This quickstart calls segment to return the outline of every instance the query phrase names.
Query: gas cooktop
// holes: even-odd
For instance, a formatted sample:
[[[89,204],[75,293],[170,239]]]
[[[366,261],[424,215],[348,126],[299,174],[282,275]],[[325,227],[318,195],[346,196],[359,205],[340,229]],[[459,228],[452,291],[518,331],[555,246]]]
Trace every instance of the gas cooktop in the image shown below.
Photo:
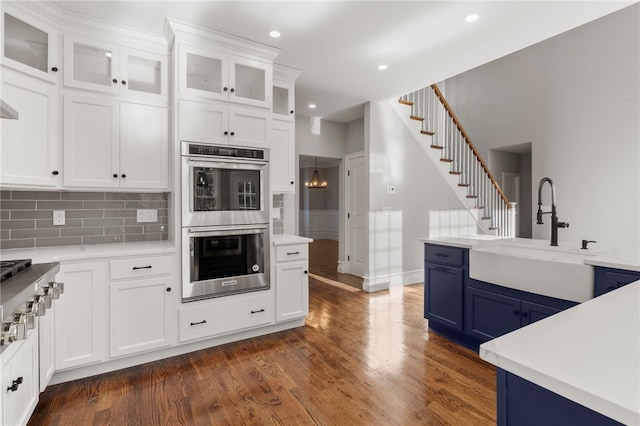
[[[0,261],[0,281],[3,282],[30,267],[32,263],[32,259],[22,259],[20,260]]]

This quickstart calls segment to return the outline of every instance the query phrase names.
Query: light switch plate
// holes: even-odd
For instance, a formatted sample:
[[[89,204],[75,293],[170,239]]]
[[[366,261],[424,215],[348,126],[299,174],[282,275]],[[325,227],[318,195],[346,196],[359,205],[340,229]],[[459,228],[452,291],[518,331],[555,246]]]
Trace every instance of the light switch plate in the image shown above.
[[[157,222],[157,209],[137,209],[137,221],[138,223],[143,222]]]

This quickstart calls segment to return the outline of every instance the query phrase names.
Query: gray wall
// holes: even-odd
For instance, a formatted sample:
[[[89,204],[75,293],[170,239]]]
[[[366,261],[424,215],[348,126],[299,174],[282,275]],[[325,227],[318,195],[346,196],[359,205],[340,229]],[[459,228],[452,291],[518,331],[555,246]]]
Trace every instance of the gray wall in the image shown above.
[[[537,183],[545,176],[552,178],[556,187],[559,219],[571,223],[570,228],[559,230],[559,242],[574,245],[582,239],[599,240],[599,247],[621,247],[640,252],[640,119],[640,5],[636,4],[612,14],[533,46],[446,80],[446,97],[482,155],[485,159],[490,148],[532,142],[532,193],[537,199]],[[550,229],[548,220],[545,226],[533,224],[533,238],[549,239]],[[547,205],[549,196],[547,187],[544,194]]]

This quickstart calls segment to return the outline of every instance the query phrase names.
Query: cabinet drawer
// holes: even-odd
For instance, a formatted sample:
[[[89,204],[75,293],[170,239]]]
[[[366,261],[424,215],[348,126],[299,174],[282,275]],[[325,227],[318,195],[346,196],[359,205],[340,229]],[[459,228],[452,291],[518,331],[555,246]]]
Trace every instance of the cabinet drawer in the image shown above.
[[[273,292],[258,292],[260,293],[237,296],[228,296],[212,302],[207,301],[195,306],[184,306],[179,309],[179,338],[180,342],[226,334],[273,323],[274,319]]]
[[[462,266],[464,257],[464,249],[458,248],[427,244],[425,247],[425,261],[434,262],[457,266]]]
[[[284,261],[303,260],[308,258],[308,246],[307,242],[302,244],[296,244],[277,246],[276,249],[276,261],[279,262]]]
[[[127,279],[141,277],[146,277],[160,275],[171,274],[173,270],[173,257],[169,255],[161,255],[163,256],[146,257],[126,259],[114,260],[110,260],[110,279]]]

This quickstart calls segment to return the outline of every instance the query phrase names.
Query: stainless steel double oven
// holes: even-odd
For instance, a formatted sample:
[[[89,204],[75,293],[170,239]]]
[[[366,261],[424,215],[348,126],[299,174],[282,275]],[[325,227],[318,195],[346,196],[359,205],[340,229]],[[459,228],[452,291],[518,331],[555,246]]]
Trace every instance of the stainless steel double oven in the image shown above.
[[[269,251],[269,159],[267,150],[198,144],[182,141],[182,179],[182,297],[184,302],[245,292],[264,290],[270,288]]]

